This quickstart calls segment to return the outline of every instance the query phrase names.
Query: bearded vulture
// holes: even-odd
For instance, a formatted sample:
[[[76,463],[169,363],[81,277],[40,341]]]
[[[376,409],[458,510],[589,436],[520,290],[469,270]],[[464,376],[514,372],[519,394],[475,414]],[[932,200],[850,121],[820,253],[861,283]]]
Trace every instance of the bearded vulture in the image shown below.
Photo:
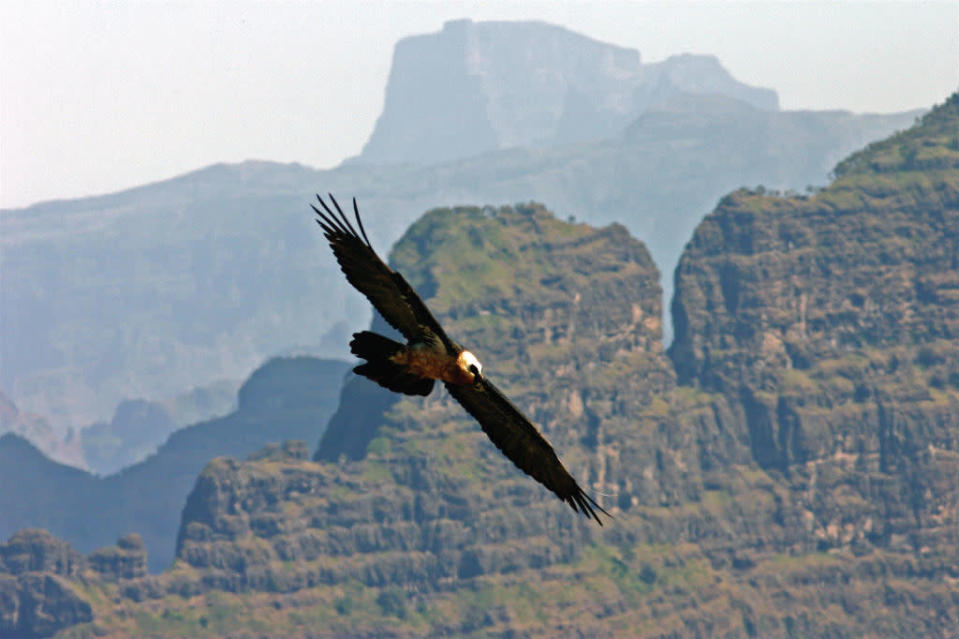
[[[353,205],[356,224],[355,228],[333,197],[329,196],[336,213],[317,195],[322,210],[310,204],[342,270],[350,284],[367,297],[384,319],[404,336],[408,343],[403,344],[369,331],[355,333],[350,344],[351,353],[366,361],[353,370],[390,390],[409,395],[429,395],[436,380],[442,381],[448,391],[479,424],[495,445],[520,469],[542,484],[573,509],[603,524],[596,511],[610,515],[584,492],[562,464],[549,443],[510,400],[482,374],[482,366],[474,354],[451,340],[427,307],[401,274],[388,267],[374,251],[364,229],[354,197]]]

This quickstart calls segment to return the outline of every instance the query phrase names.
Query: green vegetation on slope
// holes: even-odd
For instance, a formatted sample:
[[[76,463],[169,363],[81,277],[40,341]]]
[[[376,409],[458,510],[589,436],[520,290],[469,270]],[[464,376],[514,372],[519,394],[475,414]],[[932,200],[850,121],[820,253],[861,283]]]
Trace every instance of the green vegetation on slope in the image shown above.
[[[677,340],[667,359],[662,347],[657,276],[644,248],[616,226],[598,230],[556,221],[538,206],[432,211],[398,243],[392,259],[437,310],[453,337],[474,346],[493,377],[541,427],[572,471],[616,517],[602,529],[579,518],[501,457],[471,420],[442,393],[426,398],[401,398],[383,407],[351,454],[311,463],[303,446],[272,447],[246,461],[217,459],[204,469],[186,505],[174,567],[159,576],[87,581],[95,620],[63,630],[64,636],[410,637],[419,636],[605,636],[646,637],[949,636],[959,624],[958,571],[959,390],[953,386],[959,300],[953,299],[959,194],[955,169],[885,171],[848,173],[814,196],[783,198],[743,191],[732,194],[699,226],[677,273]],[[953,98],[906,135],[913,141],[937,138],[941,122],[959,122],[959,103]],[[340,407],[371,400],[347,385]],[[470,268],[452,268],[460,256]]]

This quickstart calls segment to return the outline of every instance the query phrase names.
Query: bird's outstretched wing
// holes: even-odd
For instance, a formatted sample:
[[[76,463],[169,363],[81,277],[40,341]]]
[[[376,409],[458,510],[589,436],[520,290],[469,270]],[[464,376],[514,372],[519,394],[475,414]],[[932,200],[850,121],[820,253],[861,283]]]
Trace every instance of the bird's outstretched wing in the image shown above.
[[[542,484],[576,511],[593,518],[602,526],[597,510],[608,516],[610,515],[584,492],[565,468],[548,442],[535,427],[509,400],[504,394],[485,378],[481,378],[479,385],[465,385],[445,384],[448,391],[479,423],[484,431],[501,452],[519,468]]]
[[[322,210],[311,204],[317,216],[317,222],[323,230],[337,260],[348,281],[369,300],[386,321],[409,340],[423,339],[425,329],[437,337],[451,353],[455,348],[436,319],[402,275],[391,269],[379,257],[370,244],[358,212],[355,197],[352,202],[359,234],[333,197],[328,195],[335,209],[335,213],[318,194],[316,195]]]

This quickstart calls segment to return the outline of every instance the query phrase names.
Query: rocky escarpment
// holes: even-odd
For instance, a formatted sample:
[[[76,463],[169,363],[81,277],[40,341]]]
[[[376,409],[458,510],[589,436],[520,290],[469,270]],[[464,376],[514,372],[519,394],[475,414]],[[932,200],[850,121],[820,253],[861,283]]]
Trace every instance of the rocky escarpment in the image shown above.
[[[0,539],[26,527],[42,527],[66,539],[83,552],[91,552],[121,536],[137,531],[150,551],[151,569],[156,572],[168,567],[173,558],[175,539],[185,498],[208,460],[220,455],[245,456],[271,442],[305,438],[315,441],[334,408],[347,366],[345,362],[304,357],[274,358],[254,371],[238,392],[238,410],[224,417],[203,422],[176,431],[151,457],[120,472],[103,478],[50,461],[25,440],[10,433],[0,437],[0,496]]]
[[[260,561],[293,561],[288,549],[308,545],[310,561],[321,560],[329,580],[359,579],[373,586],[391,582],[364,572],[369,569],[404,572],[380,554],[389,553],[406,571],[406,581],[436,585],[446,579],[550,564],[573,557],[572,540],[587,538],[591,532],[566,507],[504,460],[477,426],[442,390],[425,399],[400,398],[363,379],[345,386],[339,413],[361,410],[369,427],[357,431],[353,420],[333,418],[316,457],[336,463],[331,466],[302,465],[269,473],[270,493],[278,495],[294,490],[303,497],[303,514],[291,516],[292,503],[284,498],[282,515],[262,512],[260,488],[267,481],[262,466],[219,462],[207,468],[190,501],[180,536],[178,557],[191,565],[228,570],[237,539],[264,536]],[[662,350],[658,274],[644,247],[619,226],[597,229],[558,221],[537,204],[513,208],[437,210],[426,214],[393,249],[392,262],[424,296],[455,338],[469,345],[487,365],[486,372],[538,422],[576,475],[611,508],[628,508],[639,499],[639,484],[623,468],[641,453],[638,447],[613,450],[608,443],[636,427],[622,412],[641,412],[650,406],[655,393],[669,392],[674,381]],[[505,542],[537,540],[525,556]],[[225,512],[223,504],[239,505]]]
[[[726,197],[698,228],[677,270],[674,309],[677,331],[670,353],[682,382],[729,397],[739,420],[748,430],[748,442],[756,464],[782,474],[821,549],[866,542],[907,551],[917,549],[954,558],[959,494],[959,314],[959,96],[955,95],[910,130],[868,148],[838,165],[836,182],[810,197],[781,197],[741,190]]]
[[[396,246],[390,259],[422,293],[454,337],[470,344],[485,362],[485,371],[541,426],[571,470],[616,518],[602,529],[579,518],[504,460],[462,410],[440,392],[428,398],[387,398],[351,379],[315,462],[302,442],[271,446],[243,461],[221,457],[206,466],[187,501],[173,568],[160,575],[125,578],[120,561],[108,580],[87,578],[96,618],[89,633],[106,636],[568,636],[669,637],[952,636],[959,625],[956,414],[955,355],[955,247],[959,173],[959,98],[953,98],[912,129],[840,163],[834,186],[802,198],[741,191],[729,196],[693,237],[677,275],[677,340],[667,360],[659,345],[661,312],[655,272],[643,247],[616,226],[599,229],[557,221],[540,207],[442,210],[425,215]]]
[[[308,590],[334,607],[323,617],[331,631],[374,635],[388,627],[398,636],[479,630],[505,634],[527,629],[655,636],[759,636],[892,634],[942,636],[959,618],[957,559],[957,391],[953,379],[956,187],[951,130],[955,98],[893,144],[872,149],[823,193],[793,198],[735,192],[701,225],[677,273],[677,341],[670,353],[681,383],[677,386],[659,348],[655,278],[638,246],[615,226],[595,231],[557,222],[537,208],[438,211],[424,217],[395,248],[392,259],[459,338],[475,346],[496,379],[540,425],[570,466],[618,518],[607,532],[585,527],[501,458],[468,419],[443,396],[389,401],[375,427],[360,434],[330,430],[313,465],[300,450],[282,461],[216,462],[205,471],[180,534],[178,568],[145,589],[157,597],[170,591],[203,596],[204,588],[287,596]],[[476,590],[499,612],[473,619]],[[341,405],[370,400],[345,387]],[[888,154],[913,157],[898,168]],[[530,626],[526,604],[539,616]]]
[[[653,394],[670,390],[673,376],[661,351],[661,307],[658,274],[645,248],[617,224],[600,230],[558,221],[537,204],[513,209],[462,209],[432,211],[415,224],[394,248],[392,260],[437,313],[453,326],[458,339],[488,361],[501,381],[523,380],[523,388],[541,386],[529,404],[534,413],[546,407],[551,398],[563,398],[545,417],[573,414],[574,420],[589,412],[590,392],[601,405],[598,384],[623,385],[617,374],[630,366],[638,366],[647,380],[616,397],[607,396],[604,401],[634,402],[638,406],[648,404]],[[317,453],[317,458],[333,460],[345,452],[359,459],[377,431],[365,431],[366,442],[353,442],[360,432],[334,417]],[[345,417],[371,406],[392,405],[399,397],[361,379],[346,385],[338,413]],[[377,318],[372,329],[387,333],[391,330]],[[571,425],[557,426],[561,437]],[[586,436],[595,445],[598,431]],[[594,429],[600,417],[590,414]],[[377,423],[376,414],[365,423]],[[615,363],[614,369],[602,364]]]
[[[93,609],[84,592],[85,582],[112,583],[145,575],[146,554],[139,536],[133,535],[121,539],[115,547],[101,549],[89,557],[82,556],[67,543],[52,536],[44,530],[22,530],[0,546],[0,636],[12,639],[30,639],[50,636],[67,627],[92,621]]]
[[[170,594],[207,599],[214,591],[248,597],[254,591],[283,602],[307,592],[327,603],[321,614],[328,632],[379,635],[394,625],[365,609],[367,603],[401,618],[399,635],[426,631],[458,633],[510,627],[514,602],[532,582],[545,582],[543,593],[565,588],[573,574],[599,575],[613,559],[601,535],[620,541],[637,538],[632,526],[610,521],[608,534],[578,516],[504,459],[462,409],[441,391],[428,398],[393,398],[375,415],[374,385],[355,394],[356,380],[345,387],[340,406],[358,406],[375,426],[357,434],[346,421],[337,433],[334,420],[318,451],[326,463],[312,463],[300,445],[273,449],[245,462],[217,459],[204,470],[184,510],[175,566],[165,574],[123,586],[131,600],[160,602]],[[675,393],[674,378],[661,347],[659,276],[643,246],[617,225],[601,229],[558,221],[537,204],[513,208],[438,210],[425,215],[395,247],[391,260],[424,295],[455,338],[468,343],[486,363],[486,371],[542,428],[573,473],[616,517],[633,518],[654,503],[661,513],[704,492],[696,472],[701,454],[695,436],[669,428],[680,413],[661,398]],[[617,586],[583,577],[600,601],[601,619],[627,623],[632,614]],[[644,538],[668,542],[685,524],[660,517],[642,524]],[[465,614],[474,590],[502,600],[502,612],[492,617]],[[549,603],[544,614],[555,622],[563,618]],[[567,602],[582,595],[568,591],[558,599]],[[604,550],[583,552],[592,539]],[[643,578],[655,581],[651,565]]]

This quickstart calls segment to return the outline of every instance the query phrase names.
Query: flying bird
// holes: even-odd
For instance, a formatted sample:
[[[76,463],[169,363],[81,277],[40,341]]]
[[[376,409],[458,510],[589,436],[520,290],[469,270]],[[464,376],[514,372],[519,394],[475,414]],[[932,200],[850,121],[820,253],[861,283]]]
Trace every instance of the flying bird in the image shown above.
[[[473,353],[451,340],[428,308],[401,274],[393,270],[377,255],[367,236],[354,198],[355,228],[333,197],[328,196],[336,212],[317,194],[321,209],[310,204],[342,270],[350,284],[367,297],[383,318],[408,341],[404,344],[369,331],[355,333],[350,343],[351,353],[366,361],[353,370],[395,393],[428,396],[437,380],[443,382],[447,390],[479,424],[498,449],[519,468],[542,484],[576,511],[603,523],[597,513],[609,514],[584,492],[560,461],[552,447],[537,429],[483,373],[482,365]]]

